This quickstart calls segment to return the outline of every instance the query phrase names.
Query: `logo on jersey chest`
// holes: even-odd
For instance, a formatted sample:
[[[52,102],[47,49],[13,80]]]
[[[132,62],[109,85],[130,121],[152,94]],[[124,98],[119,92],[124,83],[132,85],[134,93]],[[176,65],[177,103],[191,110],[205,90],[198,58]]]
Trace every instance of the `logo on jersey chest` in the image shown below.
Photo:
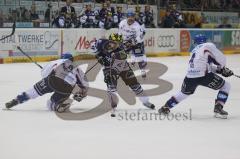
[[[132,28],[129,28],[123,27],[123,31],[126,33],[131,34],[136,34],[136,30]]]

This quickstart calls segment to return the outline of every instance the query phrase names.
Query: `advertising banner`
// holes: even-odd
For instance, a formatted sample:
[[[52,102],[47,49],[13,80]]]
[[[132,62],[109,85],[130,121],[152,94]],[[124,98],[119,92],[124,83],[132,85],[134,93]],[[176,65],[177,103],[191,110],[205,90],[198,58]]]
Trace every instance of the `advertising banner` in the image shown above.
[[[29,55],[35,56],[37,55],[39,56],[58,55],[61,44],[61,34],[60,30],[46,29],[17,29],[14,35],[1,41],[0,42],[0,53],[4,51],[8,51],[9,55],[9,56],[13,57],[18,56],[23,56],[16,48],[16,46],[19,46],[24,50],[29,53]],[[6,30],[1,32],[0,31],[0,36],[1,38],[7,35],[11,32],[11,29],[3,29],[1,30]]]
[[[63,31],[63,52],[70,51],[74,53],[76,55],[83,54],[87,54],[91,53],[91,49],[90,47],[92,42],[96,41],[95,40],[106,36],[107,37],[106,35],[109,35],[108,31],[107,31],[103,29],[66,29],[64,30]]]
[[[201,12],[195,11],[184,11],[182,12],[183,18],[185,23],[188,24],[195,25],[201,21]]]
[[[240,52],[240,30],[228,30],[224,31],[223,43],[224,47],[223,49],[227,51],[230,50],[234,50]]]
[[[112,29],[107,31],[103,29],[87,29],[81,30],[77,29],[69,30],[67,29],[63,31],[63,52],[70,51],[77,55],[82,54],[91,54],[91,49],[90,47],[92,42],[93,42],[97,39],[104,37],[109,37],[110,33],[117,32],[117,29]],[[179,35],[179,31],[178,30],[166,29],[148,29],[144,37],[145,50],[147,54],[158,54],[162,52],[179,52],[180,50]]]
[[[202,12],[202,15],[207,22],[211,23],[215,23],[220,24],[222,23],[224,18],[227,18],[228,19],[228,23],[232,24],[233,23],[239,23],[239,17],[237,12]]]
[[[193,48],[194,47],[193,40],[196,34],[205,34],[208,39],[208,41],[213,42],[216,46],[218,48],[224,51],[230,51],[234,53],[240,53],[240,30],[233,29],[229,30],[230,29],[223,30],[225,29],[218,30],[214,29],[216,30],[181,30],[180,33],[180,51],[183,52],[191,51]]]
[[[26,52],[31,56],[44,58],[43,61],[49,57],[55,57],[59,56],[63,52],[71,52],[74,56],[81,55],[87,55],[86,57],[93,57],[89,55],[93,55],[91,48],[91,44],[97,39],[102,38],[108,38],[109,35],[114,32],[117,32],[117,29],[103,30],[105,29],[93,29],[88,29],[16,29],[15,34],[12,36],[0,41],[0,59],[8,59],[10,63],[12,61],[17,62],[26,62],[22,60],[19,61],[12,57],[24,58],[24,57],[16,48],[16,46],[19,46]],[[212,42],[221,50],[225,53],[231,54],[236,53],[240,53],[240,29],[171,29],[147,29],[144,38],[145,51],[148,56],[164,56],[183,55],[187,55],[193,49],[194,45],[193,40],[196,34],[202,34],[207,35],[208,41]],[[0,38],[3,38],[11,33],[11,28],[3,28],[0,33]]]
[[[147,54],[157,54],[163,52],[179,52],[179,32],[178,30],[166,29],[148,29],[144,38],[145,49]]]

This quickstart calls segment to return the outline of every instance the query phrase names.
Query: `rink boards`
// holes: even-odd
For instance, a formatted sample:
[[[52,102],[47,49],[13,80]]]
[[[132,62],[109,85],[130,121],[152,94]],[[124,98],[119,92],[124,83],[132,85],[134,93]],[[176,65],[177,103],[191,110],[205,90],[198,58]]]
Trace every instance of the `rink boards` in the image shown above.
[[[70,52],[78,59],[88,59],[93,57],[90,48],[91,44],[95,39],[107,37],[110,33],[118,31],[115,29],[108,30],[98,29],[39,29],[33,28],[29,29],[17,28],[14,35],[4,40],[0,41],[0,63],[29,62],[15,47],[19,46],[37,61],[47,61],[58,58],[62,52]],[[226,54],[236,54],[240,53],[240,29],[166,29],[156,29],[147,29],[145,37],[145,49],[147,56],[153,57],[166,56],[187,56],[193,47],[193,37],[197,34],[201,33],[206,35],[210,41],[214,42],[218,48],[219,48]],[[11,33],[11,29],[1,29],[0,38],[1,38]]]

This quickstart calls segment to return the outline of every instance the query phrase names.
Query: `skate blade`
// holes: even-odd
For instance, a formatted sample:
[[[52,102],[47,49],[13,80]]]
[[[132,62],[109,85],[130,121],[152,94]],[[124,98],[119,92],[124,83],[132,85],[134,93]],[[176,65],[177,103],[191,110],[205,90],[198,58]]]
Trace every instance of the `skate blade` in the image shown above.
[[[150,106],[142,104],[144,105],[142,106],[144,106],[150,110],[155,110],[155,106],[153,105]]]
[[[11,110],[11,108],[3,107],[2,110],[6,111]]]
[[[171,113],[169,112],[165,113],[165,112],[158,111],[159,114],[165,116],[167,116]]]
[[[215,113],[214,117],[217,118],[223,119],[227,119],[227,115],[222,115],[218,113]]]

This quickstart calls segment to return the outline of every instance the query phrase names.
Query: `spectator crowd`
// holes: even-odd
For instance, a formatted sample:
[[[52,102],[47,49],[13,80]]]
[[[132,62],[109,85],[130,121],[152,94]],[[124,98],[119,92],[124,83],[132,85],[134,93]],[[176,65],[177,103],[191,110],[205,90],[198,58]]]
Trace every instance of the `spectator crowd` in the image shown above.
[[[134,6],[135,14],[136,19],[141,25],[144,24],[146,28],[162,27],[163,28],[183,28],[191,26],[192,27],[200,28],[205,21],[204,16],[200,17],[197,21],[192,15],[182,13],[182,10],[188,11],[188,10],[205,12],[214,9],[213,11],[221,11],[226,10],[230,11],[235,8],[240,14],[240,0],[158,0],[110,0],[64,0],[66,4],[57,11],[53,13],[52,10],[52,4],[50,3],[58,0],[51,0],[48,4],[44,14],[44,19],[39,16],[36,10],[36,6],[34,0],[31,7],[27,9],[25,6],[20,6],[13,9],[9,8],[8,13],[4,12],[0,9],[0,27],[2,27],[4,22],[10,22],[14,21],[21,22],[32,22],[34,24],[42,22],[49,23],[49,27],[64,28],[103,28],[105,29],[116,28],[122,19],[126,18],[126,8],[123,7],[122,3],[131,5],[132,4],[138,4]],[[164,9],[164,16],[160,15],[158,19],[153,13],[153,10],[149,4],[154,4],[158,6],[160,12]],[[77,12],[75,8],[72,4],[72,2],[77,3],[83,3],[83,8],[80,14],[78,9]],[[218,27],[233,27],[228,24],[228,20],[226,17]],[[94,3],[101,3],[101,7],[94,7]],[[158,26],[154,25],[157,20],[158,22]],[[190,23],[185,19],[190,19],[191,23]]]
[[[85,28],[103,28],[105,29],[116,28],[120,22],[122,20],[125,18],[125,14],[121,5],[116,5],[116,7],[111,7],[111,1],[107,0],[103,3],[102,4],[101,8],[97,10],[93,9],[91,3],[85,5],[83,10],[79,16],[76,15],[75,7],[71,6],[71,2],[72,1],[68,0],[66,2],[66,6],[62,7],[60,12],[54,19],[52,23],[53,27],[64,28],[69,28],[73,27],[78,28],[80,27]],[[153,12],[150,7],[149,5],[145,5],[144,11],[142,13],[141,8],[138,4],[135,8],[136,19],[141,25],[144,24],[146,28],[155,27],[154,23]]]
[[[194,10],[200,10],[204,11],[208,10],[217,11],[215,10],[222,11],[226,11],[226,10],[230,11],[235,9],[235,10],[240,8],[240,0],[174,0],[174,2],[177,6],[178,8]],[[168,7],[172,1],[170,0],[159,0],[161,8],[162,7]]]

